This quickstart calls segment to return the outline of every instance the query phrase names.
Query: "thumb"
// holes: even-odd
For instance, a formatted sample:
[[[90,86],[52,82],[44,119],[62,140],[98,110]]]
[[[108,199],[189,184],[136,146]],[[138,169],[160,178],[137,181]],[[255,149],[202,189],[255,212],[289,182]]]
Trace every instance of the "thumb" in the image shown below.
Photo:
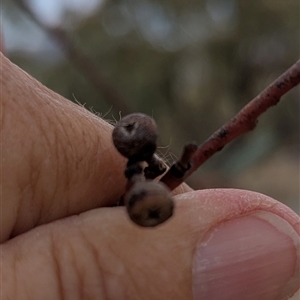
[[[288,299],[299,287],[299,217],[282,204],[257,193],[241,191],[217,191],[209,203],[220,208],[212,210],[220,212],[214,216],[222,219],[214,219],[214,224],[197,243],[193,260],[193,286],[196,299],[273,299]]]
[[[206,190],[176,195],[176,205],[175,216],[169,221],[155,229],[141,228],[131,223],[122,207],[98,209],[38,227],[7,242],[2,246],[4,283],[3,290],[4,299],[21,299],[25,296],[31,299],[127,299],[133,300],[176,299],[231,299],[280,300],[287,299],[299,289],[299,217],[283,205],[263,195],[251,192],[236,190]]]

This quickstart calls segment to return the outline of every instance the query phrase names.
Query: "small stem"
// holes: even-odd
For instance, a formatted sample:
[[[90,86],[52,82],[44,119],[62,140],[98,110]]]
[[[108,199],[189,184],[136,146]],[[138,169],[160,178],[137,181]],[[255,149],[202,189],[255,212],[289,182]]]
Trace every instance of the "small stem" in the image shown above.
[[[175,166],[180,169],[182,169],[184,173],[188,170],[191,166],[191,161],[193,156],[197,149],[198,148],[196,144],[192,143],[190,144],[188,144],[184,147],[182,155],[177,163],[175,163]],[[179,178],[184,176],[184,174],[181,176],[179,174]]]
[[[154,179],[159,176],[163,174],[167,169],[167,167],[166,165],[161,158],[158,157],[158,155],[154,154],[148,162],[147,161],[148,165],[145,169],[144,172],[146,179]]]
[[[174,181],[182,179],[185,175],[186,173],[191,167],[192,158],[197,149],[198,148],[196,144],[189,144],[184,147],[183,152],[179,160],[172,165],[165,175],[161,178],[161,182],[168,186],[169,188],[172,187],[172,184]]]

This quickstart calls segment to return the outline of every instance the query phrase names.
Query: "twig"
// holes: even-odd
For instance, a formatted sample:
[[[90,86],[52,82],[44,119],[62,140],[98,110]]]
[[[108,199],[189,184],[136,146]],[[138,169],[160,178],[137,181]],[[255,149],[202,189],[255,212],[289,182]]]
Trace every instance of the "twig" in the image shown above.
[[[190,143],[192,144],[187,144],[184,148],[181,156],[178,161],[175,162],[171,167],[169,173],[175,178],[179,179],[185,176],[186,172],[191,168],[191,161],[193,156],[198,148],[196,144]]]
[[[171,166],[166,174],[162,177],[161,182],[165,183],[172,191],[183,182],[207,160],[214,154],[219,151],[230,142],[240,136],[254,129],[258,121],[258,117],[271,107],[275,105],[279,102],[281,97],[294,87],[300,83],[300,60],[299,60],[269,86],[250,102],[233,118],[219,129],[201,145],[198,148],[191,159],[191,168],[180,178],[176,177]]]
[[[65,52],[74,65],[95,87],[101,94],[109,105],[113,105],[113,109],[116,111],[122,111],[123,114],[126,114],[132,111],[127,103],[125,99],[114,87],[109,84],[105,78],[101,75],[99,71],[96,67],[94,62],[79,49],[77,45],[70,39],[68,35],[63,29],[56,27],[51,27],[41,22],[29,8],[23,0],[14,0],[14,1],[22,11],[28,15],[37,25],[45,31],[47,35],[56,40],[61,49]]]

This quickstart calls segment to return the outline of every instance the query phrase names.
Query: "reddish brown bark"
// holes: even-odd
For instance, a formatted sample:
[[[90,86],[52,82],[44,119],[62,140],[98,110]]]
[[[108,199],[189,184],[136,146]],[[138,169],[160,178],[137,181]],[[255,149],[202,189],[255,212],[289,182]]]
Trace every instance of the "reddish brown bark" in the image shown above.
[[[219,151],[230,142],[240,136],[254,129],[258,121],[258,117],[271,107],[275,105],[280,101],[281,97],[294,87],[300,83],[300,60],[299,60],[256,97],[251,101],[233,118],[214,133],[202,144],[198,148],[191,159],[191,167],[182,178],[176,178],[172,172],[172,168],[162,177],[161,181],[167,185],[172,190],[182,183],[185,180],[207,160],[214,154]]]

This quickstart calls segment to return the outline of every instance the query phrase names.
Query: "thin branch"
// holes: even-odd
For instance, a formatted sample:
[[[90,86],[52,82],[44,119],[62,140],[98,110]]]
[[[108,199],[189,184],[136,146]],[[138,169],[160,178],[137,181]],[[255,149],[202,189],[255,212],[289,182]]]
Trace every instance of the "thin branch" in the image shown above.
[[[63,29],[56,27],[51,27],[45,24],[37,18],[35,14],[30,10],[24,0],[14,0],[18,7],[25,13],[49,36],[57,42],[61,49],[65,52],[67,56],[80,73],[84,74],[86,77],[94,86],[100,93],[108,104],[113,106],[114,111],[122,111],[122,114],[126,114],[132,111],[127,103],[125,99],[114,87],[110,85],[107,81],[100,73],[94,62],[80,50],[78,46],[72,41],[68,35]]]
[[[214,154],[219,151],[230,142],[240,136],[254,129],[258,121],[258,117],[271,107],[275,105],[280,101],[281,97],[294,87],[300,83],[300,60],[299,60],[269,86],[250,102],[234,117],[227,123],[225,124],[212,135],[202,144],[198,148],[191,159],[191,167],[181,178],[177,178],[172,172],[172,168],[170,168],[166,174],[162,177],[161,181],[167,185],[172,190],[182,183],[185,180],[207,160]]]

